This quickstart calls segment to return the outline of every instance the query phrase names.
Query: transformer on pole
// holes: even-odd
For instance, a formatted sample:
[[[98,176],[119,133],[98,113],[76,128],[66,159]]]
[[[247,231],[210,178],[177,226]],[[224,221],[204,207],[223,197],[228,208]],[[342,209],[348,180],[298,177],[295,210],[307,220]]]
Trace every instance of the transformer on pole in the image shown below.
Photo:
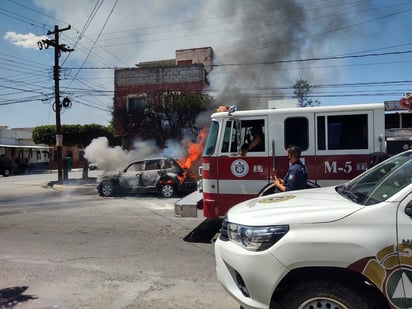
[[[62,169],[63,165],[62,154],[63,137],[61,127],[61,122],[60,113],[63,106],[60,101],[59,80],[60,70],[59,63],[59,59],[61,52],[70,52],[75,50],[70,48],[63,44],[59,45],[59,33],[67,30],[71,29],[70,24],[68,27],[61,29],[55,24],[54,31],[48,31],[47,35],[51,35],[54,34],[54,40],[45,39],[38,43],[39,49],[46,48],[46,49],[50,46],[54,47],[54,75],[53,73],[55,84],[55,99],[54,108],[56,116],[56,140],[57,156],[58,182],[61,183],[63,179],[63,173]],[[63,102],[67,104],[67,100]]]

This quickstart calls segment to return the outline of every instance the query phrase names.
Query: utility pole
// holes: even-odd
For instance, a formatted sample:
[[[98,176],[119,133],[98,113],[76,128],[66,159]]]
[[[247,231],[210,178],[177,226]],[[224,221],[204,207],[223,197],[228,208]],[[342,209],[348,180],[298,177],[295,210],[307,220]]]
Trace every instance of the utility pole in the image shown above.
[[[54,40],[47,39],[37,43],[40,49],[44,48],[43,47],[47,49],[50,46],[54,47],[54,72],[53,72],[55,84],[55,102],[54,106],[56,118],[56,143],[57,153],[58,177],[58,182],[61,183],[63,179],[63,170],[62,172],[63,162],[62,153],[63,137],[61,127],[61,119],[60,115],[62,107],[62,103],[60,101],[59,78],[60,74],[59,59],[61,52],[70,52],[75,50],[70,48],[63,44],[59,45],[59,33],[67,30],[71,29],[70,24],[68,27],[61,29],[55,24],[54,31],[48,31],[47,35],[51,35],[54,34]]]

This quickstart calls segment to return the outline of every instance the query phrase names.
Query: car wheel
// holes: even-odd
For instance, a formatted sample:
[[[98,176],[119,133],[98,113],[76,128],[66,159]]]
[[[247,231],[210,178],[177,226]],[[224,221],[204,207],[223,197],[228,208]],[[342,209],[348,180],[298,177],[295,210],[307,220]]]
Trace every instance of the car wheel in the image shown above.
[[[100,195],[108,197],[108,196],[112,196],[115,192],[115,188],[113,182],[109,181],[103,181],[101,184],[99,189]]]
[[[161,188],[161,193],[164,198],[170,198],[174,196],[175,192],[175,187],[171,184],[164,184]]]
[[[376,295],[373,295],[371,290],[355,284],[347,284],[337,280],[323,279],[325,280],[315,280],[297,284],[289,289],[286,293],[283,294],[277,304],[281,308],[296,308],[301,309],[320,308],[337,308],[341,309],[362,308],[366,309],[371,308],[388,308],[386,304],[379,304]]]
[[[10,170],[6,168],[3,173],[3,176],[6,177],[10,176],[11,172]]]

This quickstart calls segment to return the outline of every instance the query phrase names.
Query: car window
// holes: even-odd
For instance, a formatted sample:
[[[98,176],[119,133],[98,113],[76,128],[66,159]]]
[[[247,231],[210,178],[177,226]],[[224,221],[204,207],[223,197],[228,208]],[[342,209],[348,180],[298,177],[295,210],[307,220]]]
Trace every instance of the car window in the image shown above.
[[[365,201],[365,205],[373,204],[379,202],[383,201],[392,196],[399,191],[408,185],[412,183],[412,161],[408,161],[402,165],[402,167],[395,169],[377,186],[374,189]]]
[[[164,161],[164,167],[165,169],[169,169],[173,167],[173,163],[172,160],[168,159]]]
[[[154,160],[150,161],[146,161],[145,168],[146,171],[153,170],[157,170],[161,168],[160,163],[160,161],[158,160]]]
[[[127,169],[128,172],[135,172],[142,171],[143,169],[143,162],[138,162],[131,164]]]

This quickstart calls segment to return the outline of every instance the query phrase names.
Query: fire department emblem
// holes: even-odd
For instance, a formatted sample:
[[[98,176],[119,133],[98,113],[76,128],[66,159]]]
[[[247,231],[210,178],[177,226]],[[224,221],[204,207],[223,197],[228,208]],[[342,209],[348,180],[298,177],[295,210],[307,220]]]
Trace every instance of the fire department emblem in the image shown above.
[[[289,194],[290,195],[284,195],[280,197],[275,195],[272,197],[264,198],[258,201],[260,203],[273,203],[280,202],[295,198],[297,196],[293,195]]]
[[[248,163],[244,160],[240,159],[236,159],[238,160],[233,161],[231,165],[231,171],[234,176],[238,177],[242,177],[246,176],[249,170],[249,168]]]

